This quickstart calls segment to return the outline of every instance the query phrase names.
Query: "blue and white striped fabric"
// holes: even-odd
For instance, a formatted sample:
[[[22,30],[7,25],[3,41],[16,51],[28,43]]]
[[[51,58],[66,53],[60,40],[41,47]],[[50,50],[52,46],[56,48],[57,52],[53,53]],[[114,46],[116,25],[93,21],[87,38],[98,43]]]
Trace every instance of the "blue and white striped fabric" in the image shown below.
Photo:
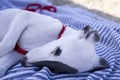
[[[58,19],[62,22],[67,26],[69,26],[77,30],[82,28],[87,25],[89,25],[93,28],[98,30],[101,39],[100,42],[95,45],[97,54],[101,56],[106,59],[109,63],[111,67],[107,69],[102,70],[93,72],[94,73],[87,72],[75,74],[66,74],[56,75],[51,73],[47,67],[45,67],[41,70],[36,69],[38,68],[32,67],[26,68],[22,67],[19,63],[10,69],[5,76],[0,79],[1,80],[120,80],[120,24],[118,23],[112,22],[103,18],[100,17],[88,11],[81,8],[75,8],[67,6],[57,6],[57,13],[50,12],[45,10],[42,11],[42,14],[45,14],[53,17]],[[46,0],[1,0],[0,3],[0,8],[1,10],[14,7],[24,9],[25,6],[30,3],[38,3],[42,5],[52,5],[52,3],[51,3]]]

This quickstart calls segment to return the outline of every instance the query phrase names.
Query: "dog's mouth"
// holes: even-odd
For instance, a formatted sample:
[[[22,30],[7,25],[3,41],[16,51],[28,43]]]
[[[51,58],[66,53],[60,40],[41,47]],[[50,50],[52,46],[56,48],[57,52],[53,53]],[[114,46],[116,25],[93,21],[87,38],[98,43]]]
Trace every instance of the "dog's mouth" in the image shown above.
[[[31,63],[27,62],[27,58],[25,58],[27,57],[23,58],[21,64],[23,65],[21,66],[28,67],[38,67],[40,69],[44,68],[42,67],[47,67],[54,73],[55,73],[62,74],[60,73],[65,74],[73,74],[78,72],[78,70],[76,70],[76,69],[61,62],[55,61],[45,61],[35,62]]]
[[[21,61],[21,65],[25,67],[29,67],[32,66],[32,63],[27,62],[27,57],[24,57]]]

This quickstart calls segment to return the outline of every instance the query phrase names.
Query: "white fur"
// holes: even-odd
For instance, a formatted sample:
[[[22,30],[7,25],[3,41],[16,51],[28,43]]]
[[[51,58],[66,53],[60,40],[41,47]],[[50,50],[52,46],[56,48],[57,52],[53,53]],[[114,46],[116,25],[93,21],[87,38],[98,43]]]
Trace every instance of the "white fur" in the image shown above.
[[[76,69],[80,72],[82,72],[90,70],[97,66],[100,66],[99,59],[100,61],[100,57],[97,56],[95,52],[95,48],[93,44],[90,42],[88,42],[92,40],[90,39],[85,39],[85,35],[81,32],[79,31],[77,32],[72,34],[61,38],[61,39],[51,42],[41,47],[38,47],[32,50],[26,55],[27,59],[27,63],[31,63],[43,61],[56,61],[61,62],[70,66]],[[55,55],[50,53],[57,47],[61,47],[59,48],[63,51],[62,52],[60,56],[53,56]],[[27,65],[30,66],[30,64]],[[41,56],[38,56],[39,55]]]
[[[23,58],[24,55],[21,54],[13,50],[17,42],[21,48],[25,50],[30,51],[26,56],[28,57],[29,61],[33,62],[38,61],[45,60],[43,59],[54,60],[52,59],[59,61],[65,60],[65,63],[69,65],[72,63],[73,64],[72,66],[78,69],[80,68],[80,72],[89,70],[90,69],[95,65],[98,65],[98,57],[95,53],[94,47],[93,44],[92,44],[84,38],[84,35],[82,31],[76,31],[68,27],[62,36],[67,36],[57,40],[58,35],[62,28],[62,24],[60,21],[49,16],[44,15],[32,12],[16,9],[9,9],[1,11],[0,12],[0,77],[1,77],[5,74],[6,70],[14,64],[16,63]],[[51,56],[53,55],[49,55],[52,50],[59,45],[63,51],[63,52],[62,56],[53,58],[55,57]],[[69,56],[65,56],[68,55],[69,53]],[[58,41],[53,41],[56,40]],[[48,43],[50,44],[45,44]],[[83,63],[86,62],[88,63]],[[77,64],[80,63],[79,65]],[[86,65],[88,66],[83,66]],[[78,53],[79,51],[79,55]]]

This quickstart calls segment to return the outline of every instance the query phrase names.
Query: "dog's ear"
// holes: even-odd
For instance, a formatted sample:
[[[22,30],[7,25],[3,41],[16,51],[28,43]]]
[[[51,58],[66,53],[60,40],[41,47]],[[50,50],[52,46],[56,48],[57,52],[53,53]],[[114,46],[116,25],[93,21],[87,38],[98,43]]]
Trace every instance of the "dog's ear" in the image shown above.
[[[100,39],[99,35],[98,34],[97,30],[94,30],[92,31],[87,34],[86,34],[85,38],[92,43],[95,43],[99,41]]]
[[[81,31],[80,29],[80,33],[79,37],[80,39],[85,37],[90,31],[91,27],[90,29],[90,26],[86,25],[88,26],[85,26]]]
[[[87,34],[90,30],[90,26],[87,25],[87,26],[82,29],[84,32],[84,34]]]
[[[89,26],[88,25],[82,29],[83,31],[83,32],[85,39],[86,39],[92,43],[98,42],[100,39],[99,35],[98,34],[97,30],[94,30]]]

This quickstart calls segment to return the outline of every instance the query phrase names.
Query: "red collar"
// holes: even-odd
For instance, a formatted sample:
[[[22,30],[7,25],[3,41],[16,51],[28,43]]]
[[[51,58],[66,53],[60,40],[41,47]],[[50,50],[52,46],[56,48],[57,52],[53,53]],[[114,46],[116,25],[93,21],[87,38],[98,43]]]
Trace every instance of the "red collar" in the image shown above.
[[[58,39],[61,38],[62,34],[63,34],[66,28],[64,25],[63,25],[61,30],[58,36]]]
[[[24,55],[27,55],[25,54],[29,52],[25,50],[21,48],[20,48],[18,44],[16,44],[15,49],[13,49],[20,53]],[[58,39],[61,38],[61,37],[64,32],[66,28],[64,25],[63,26],[59,34],[58,35]]]
[[[15,50],[20,53],[24,55],[27,55],[25,54],[29,52],[25,50],[21,48],[20,48],[18,44],[17,43],[14,49]]]

